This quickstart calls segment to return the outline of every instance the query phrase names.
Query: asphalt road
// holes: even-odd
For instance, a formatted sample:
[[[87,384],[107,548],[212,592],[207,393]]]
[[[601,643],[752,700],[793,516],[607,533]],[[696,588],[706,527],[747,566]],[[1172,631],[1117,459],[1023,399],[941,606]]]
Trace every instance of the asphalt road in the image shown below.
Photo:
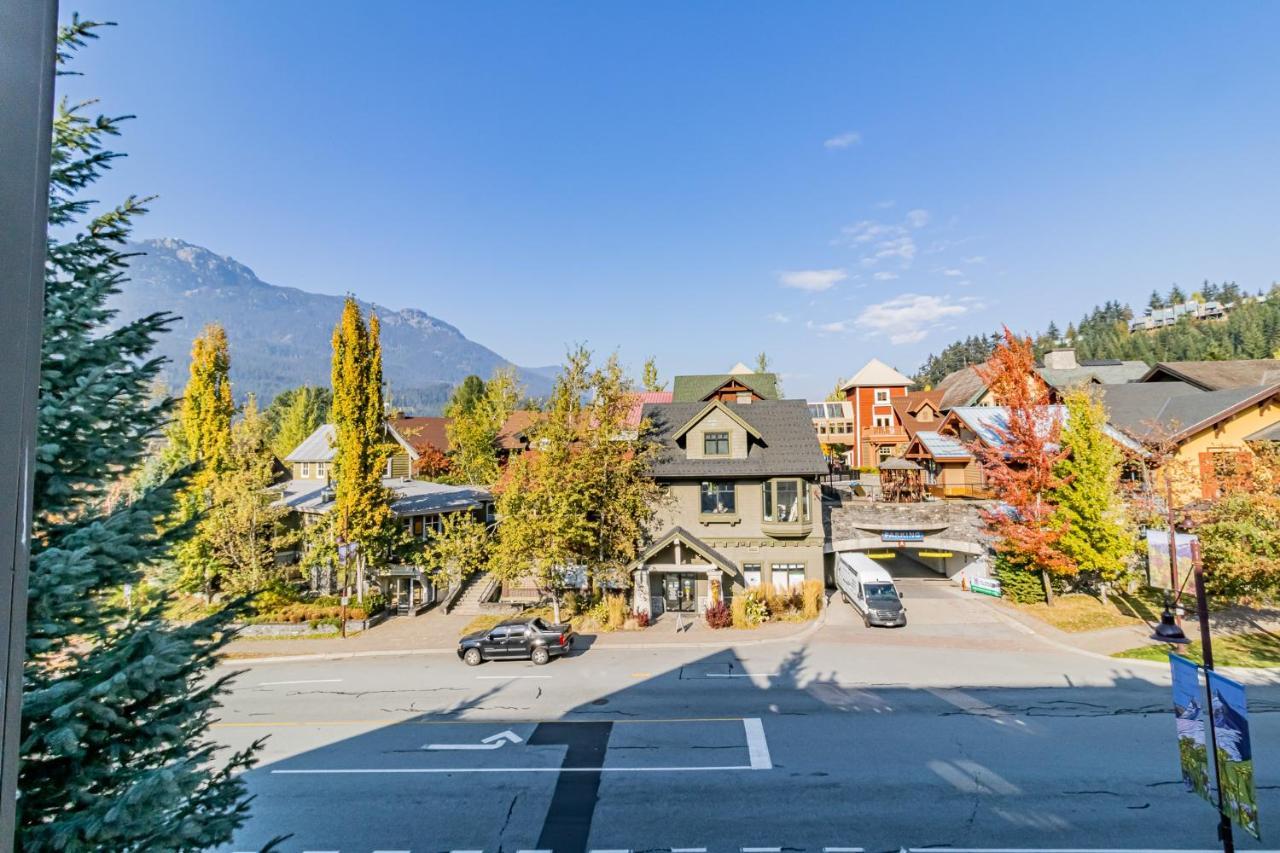
[[[911,625],[904,630],[865,629],[836,597],[827,627],[799,644],[744,645],[734,649],[586,650],[544,667],[500,661],[469,669],[450,654],[252,665],[239,679],[215,734],[231,746],[269,735],[262,763],[247,776],[256,796],[252,820],[229,850],[255,850],[276,835],[291,835],[281,849],[292,851],[419,851],[752,850],[898,850],[905,847],[1211,849],[1216,845],[1214,810],[1180,787],[1167,675],[1162,667],[1101,660],[1054,648],[973,610],[949,590],[922,582],[907,586]],[[1263,838],[1280,835],[1280,686],[1249,687]],[[1241,850],[1260,846],[1237,832]]]

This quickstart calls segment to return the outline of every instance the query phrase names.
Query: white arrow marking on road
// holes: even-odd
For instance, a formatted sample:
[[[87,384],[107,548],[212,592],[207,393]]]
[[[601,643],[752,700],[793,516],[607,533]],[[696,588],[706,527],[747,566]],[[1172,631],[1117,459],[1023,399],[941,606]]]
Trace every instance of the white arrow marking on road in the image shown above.
[[[428,744],[423,748],[429,750],[492,750],[500,748],[509,742],[514,744],[523,742],[521,737],[508,729],[497,734],[485,738],[478,744]]]

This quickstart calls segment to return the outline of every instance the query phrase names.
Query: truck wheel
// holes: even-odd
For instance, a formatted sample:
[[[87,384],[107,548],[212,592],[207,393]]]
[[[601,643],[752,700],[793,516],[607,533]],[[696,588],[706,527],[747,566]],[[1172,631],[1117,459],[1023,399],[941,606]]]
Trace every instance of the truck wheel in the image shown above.
[[[863,620],[864,622],[864,626],[869,629],[872,625],[870,620],[869,615],[864,614]]]
[[[533,648],[531,655],[531,660],[533,664],[541,666],[547,664],[551,658],[546,648],[542,647]]]
[[[483,658],[479,649],[475,648],[469,648],[464,654],[463,661],[469,666],[476,666],[482,663]]]

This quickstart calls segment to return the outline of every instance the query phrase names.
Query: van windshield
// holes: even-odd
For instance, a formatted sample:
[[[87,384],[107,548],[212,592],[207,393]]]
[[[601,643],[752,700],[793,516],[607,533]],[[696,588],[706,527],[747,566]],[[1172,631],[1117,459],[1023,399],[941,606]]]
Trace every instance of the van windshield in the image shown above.
[[[890,583],[869,583],[864,586],[865,594],[868,600],[896,601],[898,597],[895,587]]]

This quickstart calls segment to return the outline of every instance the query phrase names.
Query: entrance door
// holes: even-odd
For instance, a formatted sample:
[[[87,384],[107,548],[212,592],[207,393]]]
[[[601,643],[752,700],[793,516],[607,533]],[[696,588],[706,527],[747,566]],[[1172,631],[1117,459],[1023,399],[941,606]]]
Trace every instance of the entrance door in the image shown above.
[[[696,596],[696,575],[691,573],[665,573],[664,578],[664,609],[668,611],[695,612],[697,607]]]

